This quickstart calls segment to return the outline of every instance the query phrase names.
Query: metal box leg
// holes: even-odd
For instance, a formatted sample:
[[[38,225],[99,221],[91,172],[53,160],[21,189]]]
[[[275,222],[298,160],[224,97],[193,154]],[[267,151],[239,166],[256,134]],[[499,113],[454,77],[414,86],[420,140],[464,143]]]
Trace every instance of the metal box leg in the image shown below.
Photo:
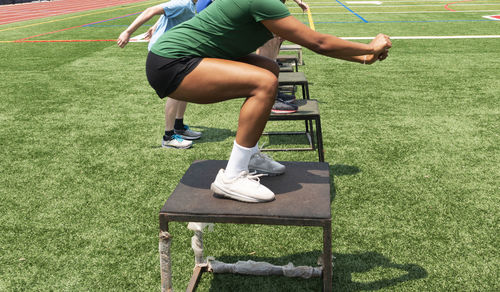
[[[332,243],[331,245],[332,238],[332,234],[331,221],[328,221],[328,224],[323,227],[323,291],[328,292],[332,292]]]
[[[160,259],[161,281],[161,292],[173,292],[172,284],[172,280],[171,259],[170,252],[171,240],[172,236],[166,231],[161,231],[159,237],[159,247]]]

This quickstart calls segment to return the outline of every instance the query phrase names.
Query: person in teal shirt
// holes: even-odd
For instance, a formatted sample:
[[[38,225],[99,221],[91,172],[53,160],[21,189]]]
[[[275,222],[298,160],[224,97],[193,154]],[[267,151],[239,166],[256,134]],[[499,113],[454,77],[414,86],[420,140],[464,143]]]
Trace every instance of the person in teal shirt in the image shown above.
[[[284,173],[285,167],[260,152],[257,143],[267,123],[277,92],[279,68],[274,60],[252,53],[275,35],[325,56],[365,64],[371,64],[385,59],[392,45],[389,37],[380,33],[368,44],[352,42],[327,34],[314,31],[292,16],[285,5],[278,0],[216,0],[200,14],[164,33],[152,47],[146,62],[146,72],[149,83],[161,98],[166,97],[202,104],[213,103],[238,98],[244,98],[239,117],[237,133],[227,166],[219,171],[211,187],[216,195],[247,202],[267,202],[275,199],[274,193],[259,182],[259,175],[250,171],[255,171],[260,174],[277,175]]]
[[[160,15],[158,21],[145,33],[145,39],[149,40],[148,49],[149,51],[157,39],[167,31],[179,24],[190,19],[195,16],[197,0],[173,0],[161,4],[150,7],[143,11],[126,30],[121,33],[117,41],[118,46],[122,48],[126,46],[130,39],[132,34],[142,25],[155,16]],[[189,126],[184,124],[184,116],[187,106],[187,102],[173,99],[167,99],[165,106],[165,131],[162,141],[162,147],[169,148],[186,149],[192,147],[192,141],[200,138],[202,133],[190,129]]]

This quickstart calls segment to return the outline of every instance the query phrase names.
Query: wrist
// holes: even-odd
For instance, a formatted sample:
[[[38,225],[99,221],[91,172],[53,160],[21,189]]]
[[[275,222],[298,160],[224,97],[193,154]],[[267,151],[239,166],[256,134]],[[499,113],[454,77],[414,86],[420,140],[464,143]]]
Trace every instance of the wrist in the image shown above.
[[[368,54],[373,54],[375,53],[375,49],[373,45],[372,44],[368,44],[368,48],[367,51],[368,49]]]

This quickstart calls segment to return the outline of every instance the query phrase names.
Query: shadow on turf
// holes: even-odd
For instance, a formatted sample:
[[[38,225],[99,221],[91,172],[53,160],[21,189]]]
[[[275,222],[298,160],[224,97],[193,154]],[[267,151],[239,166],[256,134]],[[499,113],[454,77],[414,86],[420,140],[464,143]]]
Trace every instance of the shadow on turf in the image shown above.
[[[212,142],[217,142],[226,140],[229,137],[235,137],[236,135],[236,131],[233,131],[229,129],[215,128],[211,127],[199,126],[193,126],[193,128],[197,131],[203,132],[202,133],[202,138],[198,140],[195,140],[194,143],[198,144]]]
[[[353,175],[358,173],[362,171],[358,168],[359,167],[354,166],[339,164],[335,164],[330,166],[331,173],[335,176]]]
[[[375,252],[361,252],[363,253],[345,254],[334,253],[333,282],[333,291],[355,291],[378,290],[397,285],[404,282],[424,278],[428,275],[425,269],[415,264],[400,264],[392,262],[390,259],[379,253]],[[209,291],[287,291],[322,291],[322,280],[319,278],[303,279],[299,278],[289,278],[282,276],[250,276],[231,274],[215,274],[208,285],[210,287]],[[258,257],[246,257],[226,256],[218,257],[217,260],[229,263],[234,263],[240,260],[264,261],[277,265],[285,265],[290,262],[297,266],[302,265],[306,265],[315,266],[315,262],[322,252],[319,251],[310,251],[312,252],[300,253],[278,258]],[[396,269],[403,275],[391,278],[382,278],[364,282],[353,281],[352,274],[360,274],[367,273],[375,269]]]
[[[200,126],[193,126],[193,130],[200,131],[202,132],[202,136],[199,140],[194,140],[194,144],[199,144],[213,142],[223,141],[225,140],[229,137],[234,137],[236,136],[236,132],[229,129],[224,129],[208,127]],[[153,148],[162,148],[162,146],[160,145],[154,145],[150,147]]]
[[[423,268],[415,264],[400,264],[392,262],[390,259],[379,253],[375,252],[362,252],[351,254],[344,254],[334,253],[333,286],[333,291],[355,291],[378,290],[396,285],[400,283],[427,277],[427,271]],[[353,281],[352,276],[354,273],[359,274],[367,273],[374,269],[392,269],[398,270],[402,275],[397,277],[376,279],[371,281],[361,282]]]

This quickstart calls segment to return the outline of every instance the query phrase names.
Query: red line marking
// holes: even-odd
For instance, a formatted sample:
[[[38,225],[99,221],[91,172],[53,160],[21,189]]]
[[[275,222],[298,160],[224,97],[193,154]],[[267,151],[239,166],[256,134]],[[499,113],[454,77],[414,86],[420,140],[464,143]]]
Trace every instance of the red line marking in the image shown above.
[[[456,4],[462,2],[474,1],[472,0],[461,0],[463,1],[459,1],[446,4],[444,7],[446,9],[453,12],[457,12],[457,11],[448,7],[450,5]]]

